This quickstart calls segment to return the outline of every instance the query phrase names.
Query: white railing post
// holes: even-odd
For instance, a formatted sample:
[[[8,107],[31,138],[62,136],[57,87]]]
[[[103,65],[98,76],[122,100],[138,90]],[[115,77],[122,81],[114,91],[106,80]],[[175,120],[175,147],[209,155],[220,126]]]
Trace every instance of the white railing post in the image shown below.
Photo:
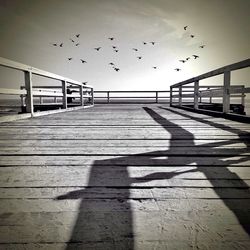
[[[62,86],[63,100],[62,99],[63,104],[63,108],[66,109],[67,109],[67,82],[63,80],[62,82]]]
[[[32,73],[30,71],[26,71],[24,72],[25,76],[25,88],[27,92],[26,98],[25,102],[26,100],[26,112],[31,113],[31,116],[33,116],[34,112],[33,98],[32,83]]]
[[[179,106],[182,106],[182,86],[180,86],[179,89]]]
[[[199,91],[199,81],[195,81],[194,84],[194,109],[198,109],[199,105],[198,106]]]
[[[229,113],[230,109],[230,77],[231,73],[230,71],[226,71],[224,72],[224,76],[223,93],[223,113]]]

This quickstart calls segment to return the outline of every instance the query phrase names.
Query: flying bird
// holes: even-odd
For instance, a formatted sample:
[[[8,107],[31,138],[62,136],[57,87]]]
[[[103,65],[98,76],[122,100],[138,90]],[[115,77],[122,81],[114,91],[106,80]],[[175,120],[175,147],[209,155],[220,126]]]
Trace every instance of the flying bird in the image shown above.
[[[74,44],[75,41],[74,40],[70,38],[70,39]]]
[[[109,37],[108,39],[112,41],[114,40],[114,37]]]
[[[198,47],[203,48],[205,47],[205,45],[201,45]]]
[[[191,58],[189,57],[187,57],[186,60],[187,61]]]
[[[189,26],[184,26],[184,30],[187,30],[187,27]]]
[[[134,48],[133,49],[134,51],[138,51],[138,49]]]
[[[62,43],[58,46],[63,47],[63,43]]]
[[[54,43],[51,45],[56,46],[57,46],[57,43]]]
[[[114,66],[115,64],[111,62],[111,63],[108,64]]]
[[[174,69],[177,71],[178,71],[182,70],[179,68]]]
[[[70,61],[74,58],[68,58],[69,62]]]
[[[144,42],[142,43],[145,45],[148,43]]]
[[[196,55],[193,55],[194,59],[196,59],[200,57]]]
[[[116,46],[112,46],[113,50],[114,49],[118,48]]]
[[[80,34],[77,34],[76,37],[79,38],[80,36]]]
[[[120,69],[115,67],[114,66],[114,70],[118,72]]]
[[[113,50],[117,53],[119,50]]]
[[[88,62],[82,59],[79,60],[84,64],[85,63],[86,63]]]
[[[83,85],[85,85],[89,82],[85,81],[87,82],[82,82]]]
[[[81,43],[76,43],[75,46],[79,46],[80,44]]]
[[[156,65],[155,67],[154,65],[153,69],[157,69]]]
[[[151,42],[152,45],[156,44],[154,43],[156,42]]]
[[[101,48],[102,47],[93,48],[96,50],[99,51]]]
[[[190,35],[191,39],[192,38],[196,37],[194,35]]]
[[[139,60],[143,58],[140,56],[136,58],[140,59]]]
[[[179,60],[180,62],[185,63],[187,61],[183,60]]]

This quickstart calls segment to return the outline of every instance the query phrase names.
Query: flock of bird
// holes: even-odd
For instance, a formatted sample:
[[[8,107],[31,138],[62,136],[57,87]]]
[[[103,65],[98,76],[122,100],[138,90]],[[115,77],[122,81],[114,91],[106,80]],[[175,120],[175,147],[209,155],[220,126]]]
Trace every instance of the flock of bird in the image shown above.
[[[71,42],[73,46],[78,47],[80,44],[79,40],[80,36],[80,34],[76,34],[74,37],[69,39]],[[189,61],[193,57],[195,60],[199,58],[199,56],[194,54],[191,56],[187,57],[184,59],[180,59],[179,62],[183,63],[183,64]],[[120,68],[112,62],[109,63],[109,64],[116,72],[120,71]],[[59,43],[52,43],[52,46],[62,48],[64,45],[63,41]],[[147,42],[143,41],[142,44],[145,45],[149,45],[153,46],[157,43],[155,41]],[[114,45],[111,45],[112,48],[115,53],[118,53],[119,51],[118,47]],[[103,47],[96,47],[92,49],[95,50],[98,52],[100,52],[102,48]],[[81,58],[80,61],[82,64],[86,64],[88,62],[87,61]],[[111,42],[115,41],[115,38],[113,37],[108,37],[108,38]],[[143,57],[141,55],[137,55],[137,59],[141,61]],[[132,48],[133,51],[138,52],[139,52],[139,49],[137,48]],[[73,59],[73,57],[67,57],[68,61],[72,61]],[[181,68],[175,68],[174,70],[178,72],[179,71],[181,71]],[[200,49],[203,49],[206,45],[205,46],[204,44],[199,46]],[[192,34],[190,36],[191,40],[192,39],[196,36]],[[155,66],[153,66],[151,67],[155,70],[159,67]],[[185,32],[188,28],[188,26],[184,26],[184,27]]]

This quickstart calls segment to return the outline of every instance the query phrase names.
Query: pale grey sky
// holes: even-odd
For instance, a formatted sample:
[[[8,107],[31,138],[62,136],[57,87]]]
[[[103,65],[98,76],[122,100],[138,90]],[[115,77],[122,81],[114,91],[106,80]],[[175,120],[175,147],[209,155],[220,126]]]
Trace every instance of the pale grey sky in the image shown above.
[[[250,1],[242,0],[103,0],[0,0],[0,52],[0,56],[81,81],[87,81],[94,86],[96,90],[161,90],[168,89],[169,85],[222,66],[249,58],[250,50],[250,39],[249,20]],[[233,74],[233,81],[239,83],[249,82],[249,70],[243,70],[237,74]],[[178,61],[197,53],[201,58],[190,60],[184,64]],[[75,34],[81,34],[78,40],[80,45],[76,47],[69,39],[76,39]],[[121,71],[116,72],[108,64],[113,61]],[[54,47],[51,43],[59,43],[64,42],[64,47]],[[117,46],[119,50],[118,54],[112,50],[112,45]],[[143,46],[143,42],[155,41],[156,45],[148,44]],[[92,48],[101,46],[100,53]],[[80,62],[81,58],[87,61],[86,65]],[[206,45],[205,49],[198,48],[202,44]],[[107,37],[114,37],[115,41],[110,41]],[[174,68],[181,68],[181,72],[176,72]],[[68,62],[67,57],[73,57],[72,61]],[[182,28],[188,24],[187,32]],[[133,51],[132,48],[138,48],[138,52]],[[194,34],[195,38],[190,38],[190,34]],[[142,56],[142,60],[138,60],[137,56]],[[155,65],[158,69],[152,69]]]

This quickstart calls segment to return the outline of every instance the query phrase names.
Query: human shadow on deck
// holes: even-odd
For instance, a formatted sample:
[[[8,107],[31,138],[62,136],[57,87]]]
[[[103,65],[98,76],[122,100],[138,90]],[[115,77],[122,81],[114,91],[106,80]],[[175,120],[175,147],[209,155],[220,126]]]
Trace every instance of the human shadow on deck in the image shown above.
[[[199,152],[199,146],[195,145],[194,136],[191,132],[165,118],[150,108],[145,107],[144,110],[171,135],[170,144],[168,150],[161,150],[126,156],[94,161],[89,177],[88,187],[84,189],[71,192],[56,198],[59,200],[72,199],[81,199],[78,216],[72,232],[70,240],[67,246],[67,250],[76,248],[77,243],[84,243],[84,248],[78,249],[105,249],[134,250],[134,238],[138,236],[135,231],[133,215],[132,211],[140,209],[140,199],[137,199],[137,204],[135,204],[136,198],[132,196],[131,191],[132,185],[137,184],[137,188],[148,188],[138,183],[146,183],[153,180],[161,180],[170,179],[176,176],[184,173],[199,172],[203,173],[213,186],[216,193],[223,201],[226,206],[233,212],[246,232],[249,232],[249,216],[244,216],[241,205],[229,199],[230,195],[222,188],[215,188],[219,186],[228,187],[240,187],[246,189],[248,188],[247,184],[236,175],[226,168],[229,164],[247,161],[247,156],[236,160],[227,160],[228,154],[223,154],[216,147],[233,144],[233,140],[205,144],[207,151],[204,157]],[[193,168],[183,171],[167,172],[156,172],[137,178],[130,177],[128,171],[128,166],[189,166]],[[209,121],[194,117],[169,109],[164,110],[184,117],[202,122],[214,127],[219,126],[218,124]],[[185,145],[188,150],[194,151],[188,154],[184,151],[177,153],[180,139],[184,139],[188,142]],[[228,152],[232,155],[236,156],[246,152],[246,149],[228,148]],[[209,159],[210,154],[214,155],[216,150],[216,156],[212,157],[213,162],[209,161],[205,165],[206,155]],[[232,132],[230,127],[220,125],[221,129]],[[234,133],[241,135],[243,131],[235,130]],[[206,167],[210,164],[217,167]],[[194,186],[196,180],[193,178]],[[214,178],[216,174],[219,178]]]

